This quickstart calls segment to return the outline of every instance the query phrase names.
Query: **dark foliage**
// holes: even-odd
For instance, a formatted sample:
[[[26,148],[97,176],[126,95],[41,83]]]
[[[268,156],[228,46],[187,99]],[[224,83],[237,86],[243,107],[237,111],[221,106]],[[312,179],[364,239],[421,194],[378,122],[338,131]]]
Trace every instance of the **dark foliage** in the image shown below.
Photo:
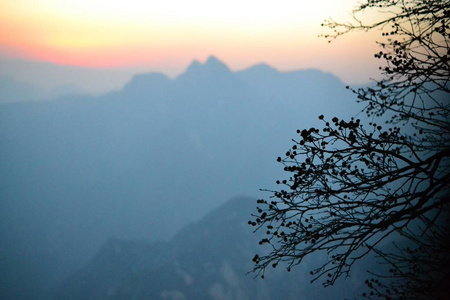
[[[380,67],[384,78],[372,86],[353,90],[359,102],[364,103],[364,111],[369,120],[352,119],[347,121],[334,117],[328,121],[322,114],[323,127],[297,130],[298,136],[284,157],[278,157],[288,175],[286,179],[277,182],[281,187],[273,192],[272,200],[258,200],[258,212],[249,223],[268,234],[259,244],[270,244],[271,253],[261,257],[256,254],[254,272],[263,276],[267,266],[275,267],[282,261],[289,270],[311,254],[326,253],[328,259],[310,272],[314,280],[325,276],[324,286],[333,285],[342,275],[346,276],[355,262],[370,253],[375,254],[391,267],[391,272],[385,276],[377,274],[366,282],[370,290],[364,297],[379,297],[389,299],[414,299],[422,297],[416,290],[426,290],[428,299],[433,297],[429,290],[438,291],[436,284],[440,285],[448,274],[446,268],[437,268],[448,263],[448,236],[447,225],[449,200],[450,164],[449,81],[450,77],[450,12],[448,1],[400,0],[369,0],[360,5],[353,11],[354,23],[339,23],[330,19],[323,24],[334,31],[325,38],[331,39],[353,31],[379,29],[382,35],[381,50],[375,57],[384,60],[385,66]],[[381,19],[367,25],[358,18],[363,14],[367,15],[376,10]],[[386,251],[386,244],[394,239],[403,240],[407,247],[396,246]]]
[[[384,264],[389,267],[388,271],[384,274],[376,273],[369,271],[372,277],[364,282],[369,290],[361,295],[365,298],[386,299],[444,299],[448,298],[448,294],[450,281],[450,243],[449,226],[448,219],[446,223],[438,224],[433,224],[433,229],[429,230],[422,236],[413,235],[409,236],[411,243],[411,247],[400,247],[395,244],[393,251],[387,252],[374,250]]]

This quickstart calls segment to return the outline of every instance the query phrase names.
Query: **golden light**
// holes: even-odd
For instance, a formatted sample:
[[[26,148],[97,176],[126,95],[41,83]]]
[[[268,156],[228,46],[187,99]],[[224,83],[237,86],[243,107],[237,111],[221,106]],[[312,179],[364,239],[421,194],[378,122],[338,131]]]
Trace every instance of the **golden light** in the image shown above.
[[[183,1],[177,0],[154,1],[130,0],[0,0],[0,57],[14,56],[82,66],[105,67],[152,65],[173,59],[187,63],[194,59],[203,59],[212,54],[217,55],[235,68],[247,66],[260,61],[265,61],[283,68],[291,61],[292,68],[310,65],[321,61],[321,57],[317,56],[328,44],[316,36],[321,33],[320,23],[326,18],[332,16],[337,19],[346,20],[350,18],[349,12],[357,2],[353,0],[330,0],[314,1],[296,0],[263,1],[249,0],[210,1],[200,0]],[[345,53],[345,49],[355,49],[361,46],[351,44],[333,52]],[[370,39],[359,40],[356,44]]]

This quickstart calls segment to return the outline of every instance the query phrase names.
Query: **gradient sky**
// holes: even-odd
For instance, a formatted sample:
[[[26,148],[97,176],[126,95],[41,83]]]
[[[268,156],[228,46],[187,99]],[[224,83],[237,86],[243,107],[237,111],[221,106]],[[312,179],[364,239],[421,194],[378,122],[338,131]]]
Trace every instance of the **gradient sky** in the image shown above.
[[[234,70],[239,70],[261,62],[265,62],[281,70],[290,70],[314,68],[332,72],[348,83],[358,83],[367,82],[370,76],[377,74],[377,62],[371,54],[378,49],[374,42],[376,34],[353,34],[339,39],[330,44],[325,39],[316,37],[327,30],[319,25],[329,15],[338,20],[350,20],[350,11],[358,1],[352,0],[319,0],[313,1],[295,0],[262,1],[246,0],[211,1],[195,0],[186,1],[166,0],[162,1],[140,0],[0,0],[0,59],[15,59],[50,62],[58,64],[94,68],[125,69],[160,71],[170,76],[174,76],[182,72],[193,59],[203,61],[210,55],[215,55]]]

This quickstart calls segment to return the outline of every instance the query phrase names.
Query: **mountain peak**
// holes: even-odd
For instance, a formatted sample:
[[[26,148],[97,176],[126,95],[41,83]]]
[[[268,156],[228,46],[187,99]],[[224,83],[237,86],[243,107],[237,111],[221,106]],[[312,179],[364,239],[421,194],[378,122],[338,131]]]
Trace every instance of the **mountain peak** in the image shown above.
[[[218,68],[225,69],[229,71],[229,68],[222,62],[214,56],[210,55],[212,56],[209,56],[204,65],[205,67],[212,68]]]
[[[273,67],[269,65],[264,63],[260,63],[260,64],[255,65],[239,72],[237,73],[243,76],[250,75],[255,76],[259,76],[259,77],[263,76],[276,75],[281,73],[278,70]]]
[[[171,81],[168,77],[161,73],[147,73],[143,74],[138,74],[134,75],[132,79],[124,86],[124,90],[135,91],[141,91],[155,89],[159,88],[165,85]]]
[[[193,76],[197,77],[198,76],[205,76],[209,78],[212,76],[215,76],[219,74],[227,74],[231,73],[230,69],[222,62],[214,56],[210,55],[203,65],[200,61],[195,60],[190,64],[185,73],[179,77]]]
[[[202,64],[197,60],[194,60],[188,67],[186,71],[186,73],[195,72],[200,69],[202,68]]]

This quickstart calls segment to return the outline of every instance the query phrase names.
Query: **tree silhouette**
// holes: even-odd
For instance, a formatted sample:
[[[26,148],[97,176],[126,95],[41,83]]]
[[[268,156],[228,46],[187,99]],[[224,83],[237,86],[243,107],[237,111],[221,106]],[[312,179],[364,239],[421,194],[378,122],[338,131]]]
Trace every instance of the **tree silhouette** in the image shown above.
[[[401,298],[401,291],[406,295],[430,273],[427,268],[433,268],[435,261],[431,259],[417,266],[415,282],[406,269],[427,254],[449,252],[441,251],[448,243],[446,221],[449,212],[450,164],[449,82],[450,78],[450,10],[447,0],[369,0],[357,6],[353,12],[353,23],[340,23],[330,19],[321,25],[331,28],[332,33],[323,36],[330,40],[354,31],[381,30],[380,51],[374,56],[384,62],[380,68],[383,78],[370,86],[352,90],[357,97],[357,101],[364,104],[365,120],[356,119],[344,120],[334,117],[330,120],[321,115],[323,127],[297,130],[298,135],[284,157],[277,157],[289,176],[278,182],[280,189],[272,191],[271,200],[258,200],[258,212],[249,223],[258,230],[266,230],[267,235],[259,243],[271,245],[269,254],[254,257],[255,266],[253,271],[263,276],[267,267],[284,263],[288,271],[312,253],[326,253],[327,261],[311,271],[312,281],[325,276],[324,286],[334,284],[339,277],[348,275],[353,264],[369,253],[375,254],[392,267],[386,284],[373,278],[366,282],[371,291],[365,297],[375,296],[394,299]],[[399,237],[404,238],[413,249],[396,246],[388,253],[382,245]],[[375,10],[379,19],[367,24],[359,18],[372,15]],[[390,285],[396,285],[399,297],[394,297]],[[431,273],[434,281],[447,275]]]
[[[448,298],[448,294],[450,279],[450,237],[448,229],[448,219],[446,223],[433,225],[433,230],[428,230],[423,236],[409,236],[410,240],[413,247],[409,247],[399,248],[396,244],[392,252],[386,252],[375,250],[378,257],[390,268],[386,275],[369,271],[373,277],[364,281],[369,291],[361,295],[365,298],[400,299],[444,299]]]

